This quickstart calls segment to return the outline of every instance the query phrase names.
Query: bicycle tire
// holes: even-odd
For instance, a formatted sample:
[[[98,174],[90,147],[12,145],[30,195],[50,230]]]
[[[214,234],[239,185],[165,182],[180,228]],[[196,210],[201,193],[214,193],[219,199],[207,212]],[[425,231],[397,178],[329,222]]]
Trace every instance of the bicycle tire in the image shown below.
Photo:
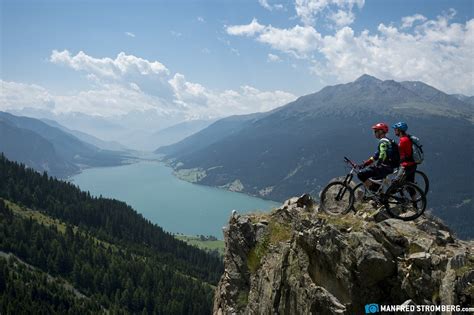
[[[340,181],[336,181],[329,184],[323,189],[321,193],[320,204],[321,209],[325,212],[332,215],[337,215],[346,214],[352,209],[354,202],[354,191],[347,185]]]
[[[387,212],[393,217],[405,221],[409,221],[414,220],[423,214],[426,208],[426,196],[423,190],[418,186],[409,182],[402,182],[404,183],[395,184],[389,187],[385,195],[384,206]],[[409,191],[410,189],[415,192],[416,199],[413,201],[413,195]],[[406,215],[413,212],[413,215],[404,216]],[[396,204],[392,208],[391,204]]]
[[[427,195],[429,191],[429,180],[427,176],[424,172],[417,170],[415,172],[415,180],[414,184],[418,186],[424,191],[425,195]],[[417,179],[421,177],[421,181]]]

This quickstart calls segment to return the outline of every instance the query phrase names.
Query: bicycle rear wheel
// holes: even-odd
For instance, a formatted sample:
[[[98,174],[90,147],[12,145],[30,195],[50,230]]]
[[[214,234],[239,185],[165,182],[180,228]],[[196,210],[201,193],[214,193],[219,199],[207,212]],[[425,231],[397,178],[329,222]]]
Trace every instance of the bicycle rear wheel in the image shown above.
[[[339,215],[348,213],[351,209],[354,203],[354,191],[348,186],[342,182],[332,182],[325,187],[321,193],[320,205],[322,210],[329,214],[335,215]]]
[[[415,180],[414,184],[420,187],[426,195],[428,194],[429,190],[429,180],[426,174],[421,171],[417,170],[415,172]]]
[[[422,189],[413,183],[406,182],[398,184],[395,184],[389,187],[385,195],[384,205],[387,211],[392,217],[405,221],[413,220],[422,215],[426,208],[426,196]]]

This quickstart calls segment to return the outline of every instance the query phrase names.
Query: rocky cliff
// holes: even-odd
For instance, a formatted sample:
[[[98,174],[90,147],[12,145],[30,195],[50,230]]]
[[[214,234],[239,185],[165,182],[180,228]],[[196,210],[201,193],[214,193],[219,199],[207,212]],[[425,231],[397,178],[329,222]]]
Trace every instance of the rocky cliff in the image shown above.
[[[456,239],[445,225],[435,218],[425,216],[413,222],[405,222],[373,214],[373,209],[368,205],[363,206],[357,213],[339,217],[330,216],[320,212],[309,196],[305,195],[285,202],[283,206],[268,213],[241,215],[233,213],[224,231],[226,246],[224,259],[225,271],[216,290],[214,304],[214,314],[364,314],[364,305],[369,303],[390,304],[414,303],[419,304],[451,304],[472,306],[474,302],[474,243]]]

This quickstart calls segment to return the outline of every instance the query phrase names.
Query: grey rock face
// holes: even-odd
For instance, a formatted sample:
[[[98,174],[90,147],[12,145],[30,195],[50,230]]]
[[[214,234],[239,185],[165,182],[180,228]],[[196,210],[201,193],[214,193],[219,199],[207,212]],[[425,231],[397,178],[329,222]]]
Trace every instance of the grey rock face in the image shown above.
[[[358,215],[349,214],[345,216],[337,217],[318,212],[318,207],[308,195],[286,201],[282,207],[268,214],[253,214],[231,217],[225,232],[225,271],[216,289],[214,303],[214,314],[363,314],[365,304],[371,303],[388,304],[402,304],[408,302],[416,304],[449,304],[472,305],[474,298],[474,243],[457,240],[443,224],[431,218],[420,218],[414,222],[403,222],[392,218],[377,222],[365,218],[363,211],[358,211]]]

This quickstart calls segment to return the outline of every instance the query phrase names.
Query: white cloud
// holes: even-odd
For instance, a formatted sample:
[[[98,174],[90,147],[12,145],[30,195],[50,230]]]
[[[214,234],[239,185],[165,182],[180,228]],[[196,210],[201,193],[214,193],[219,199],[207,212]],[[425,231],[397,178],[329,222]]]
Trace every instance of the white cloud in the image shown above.
[[[340,80],[352,80],[363,73],[369,73],[383,79],[410,80],[420,80],[450,93],[459,92],[473,95],[474,89],[472,82],[473,65],[472,61],[474,48],[473,42],[474,28],[474,20],[468,21],[465,25],[454,23],[450,24],[447,17],[442,16],[435,20],[427,21],[421,25],[412,33],[403,31],[395,27],[380,24],[377,33],[372,35],[366,30],[357,36],[352,29],[347,27],[340,30],[333,36],[325,36],[320,51],[324,55],[325,61],[324,70]]]
[[[246,25],[227,26],[227,33],[231,35],[244,36],[252,36],[257,35],[256,39],[260,42],[270,45],[272,48],[292,54],[298,57],[304,57],[317,48],[321,40],[321,35],[312,26],[302,26],[296,25],[295,27],[288,29],[282,29],[269,26],[265,26],[258,23],[256,19],[253,19],[251,23]]]
[[[60,95],[49,92],[44,87],[14,82],[0,81],[2,90],[0,94],[0,108],[3,110],[20,110],[26,108],[31,108],[47,110],[55,114],[71,112],[80,112],[92,115],[109,116],[118,115],[122,115],[134,110],[141,111],[153,109],[158,112],[167,113],[167,112],[176,111],[176,106],[171,106],[160,98],[148,95],[142,92],[137,84],[131,82],[128,86],[117,84],[106,84],[102,85],[98,88],[84,91],[70,95]]]
[[[351,11],[338,10],[337,12],[332,13],[329,17],[329,19],[333,21],[337,28],[340,28],[349,25],[353,23],[355,19],[355,14]]]
[[[419,22],[417,21],[423,22],[427,20],[428,19],[424,16],[420,14],[416,14],[412,16],[407,16],[402,18],[402,24],[401,28],[411,28],[415,22]]]
[[[191,105],[196,106],[207,106],[208,94],[203,86],[199,84],[195,83],[187,82],[183,74],[176,73],[173,78],[168,81],[172,87],[175,93],[176,98],[175,102],[187,106]]]
[[[198,18],[197,16],[197,21],[201,22],[202,23],[206,22],[205,21],[205,19],[203,17],[199,16]]]
[[[281,60],[281,58],[277,55],[270,53],[269,53],[267,57],[267,61],[270,62],[280,62]]]
[[[130,32],[125,32],[125,35],[130,37],[135,38],[136,36],[134,33]]]
[[[284,29],[259,24],[258,32],[254,32],[253,36],[256,41],[267,44],[277,51],[284,52],[296,57],[308,60],[312,65],[311,69],[316,75],[341,81],[351,81],[366,72],[382,79],[409,80],[420,80],[450,93],[474,94],[473,76],[474,40],[474,18],[463,24],[450,22],[455,12],[451,11],[432,20],[424,20],[420,17],[409,17],[402,19],[408,25],[415,22],[420,22],[412,29],[408,30],[403,27],[388,26],[382,23],[373,34],[366,30],[356,34],[352,28],[346,26],[325,37],[310,25],[302,26],[297,25],[292,28]],[[319,5],[331,1],[318,1]],[[236,35],[248,35],[248,33],[238,33]]]
[[[212,91],[199,84],[186,81],[184,75],[178,73],[169,81],[175,92],[175,102],[184,107],[188,108],[194,117],[207,117],[212,118],[226,116],[234,114],[253,113],[255,112],[266,111],[285,104],[292,101],[296,98],[293,94],[281,91],[262,91],[250,86],[241,86],[239,90]]]
[[[131,111],[138,111],[153,110],[164,113],[169,106],[162,100],[156,97],[151,96],[141,92],[137,84],[132,84],[128,87],[122,85],[113,84],[109,85],[105,85],[98,89],[82,91],[75,95],[69,96],[62,96],[60,95],[55,97],[56,102],[59,113],[70,112],[80,112],[92,115],[108,116],[121,115],[127,114]]]
[[[27,106],[32,108],[54,110],[55,106],[54,97],[44,88],[35,84],[28,84],[4,81],[0,79],[0,109],[5,110],[15,108],[22,108]]]
[[[242,35],[248,36],[252,36],[263,31],[266,27],[258,23],[257,19],[254,18],[250,24],[244,25],[231,26],[227,27],[226,28],[227,33],[231,35],[244,36]]]
[[[272,9],[272,8],[268,2],[268,0],[260,0],[258,1],[260,5],[266,9],[271,11]]]
[[[264,43],[269,44],[272,48],[286,52],[298,57],[305,57],[317,48],[321,40],[321,36],[312,26],[301,26],[297,25],[290,29],[281,29],[270,26],[265,29],[257,38],[258,41]]]
[[[127,74],[152,75],[165,75],[169,74],[169,70],[161,63],[157,61],[152,62],[132,55],[128,55],[123,52],[120,52],[115,59],[107,58],[96,58],[89,56],[82,51],[81,51],[74,56],[67,50],[61,51],[53,50],[49,60],[53,63],[67,65],[77,71],[85,71],[102,77],[113,78],[119,78]]]
[[[339,10],[338,11],[335,16],[344,17],[345,22],[349,21],[353,22],[354,19],[352,11],[354,6],[356,6],[360,9],[364,6],[365,0],[296,0],[295,4],[295,8],[297,15],[305,25],[310,25],[314,24],[318,16],[320,16],[329,12],[330,19],[334,21],[334,13],[331,12],[335,9]],[[347,18],[351,16],[351,19]]]
[[[271,4],[267,1],[269,0],[258,0],[259,4],[266,9],[270,11],[277,10],[283,10],[284,8],[285,7],[281,4]]]
[[[135,90],[136,91],[141,92],[141,90],[139,86],[137,86],[139,85],[133,82],[132,81],[129,85],[131,89]]]
[[[170,30],[171,35],[173,35],[175,37],[181,37],[182,35],[182,33],[172,30],[171,32]]]
[[[244,114],[271,109],[284,104],[294,99],[294,95],[281,91],[261,91],[248,85],[235,90],[216,91],[197,83],[187,81],[183,75],[178,73],[170,76],[169,71],[165,66],[157,61],[151,62],[141,58],[120,53],[115,59],[107,58],[96,58],[81,52],[73,56],[66,50],[61,52],[53,51],[50,58],[53,63],[66,65],[77,71],[83,71],[87,73],[87,79],[92,84],[90,88],[67,95],[63,95],[52,92],[38,85],[1,81],[0,109],[20,110],[26,108],[44,109],[56,114],[76,112],[107,117],[124,115],[128,113],[150,111],[160,117],[169,117],[185,119],[196,118],[216,118],[236,114]]]

